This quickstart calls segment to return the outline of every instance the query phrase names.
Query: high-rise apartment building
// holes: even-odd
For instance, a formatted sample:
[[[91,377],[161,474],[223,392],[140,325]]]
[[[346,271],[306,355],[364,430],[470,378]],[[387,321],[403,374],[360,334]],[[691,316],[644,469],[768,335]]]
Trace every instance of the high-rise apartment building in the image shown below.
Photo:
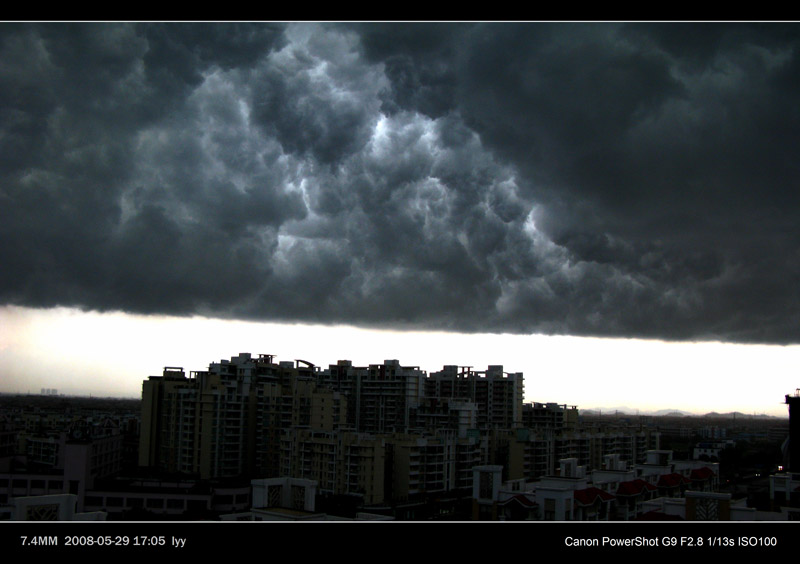
[[[426,373],[415,366],[407,367],[401,366],[398,360],[386,360],[381,364],[372,364],[367,367],[355,367],[350,360],[342,360],[323,371],[317,371],[314,376],[318,384],[343,394],[348,398],[347,427],[358,432],[381,433],[408,432],[412,411],[418,407],[423,397]]]
[[[368,504],[417,499],[471,488],[472,468],[491,456],[490,432],[518,427],[522,420],[522,373],[506,374],[501,366],[491,366],[484,372],[468,370],[460,373],[452,366],[430,377],[416,366],[403,366],[396,359],[358,367],[344,359],[324,370],[305,361],[275,362],[272,355],[243,354],[209,365],[208,370],[186,374],[182,368],[167,367],[161,376],[153,376],[143,383],[142,436],[139,465],[164,471],[206,478],[246,477],[269,478],[283,476],[315,480],[322,495],[358,495]]]
[[[293,428],[313,428],[330,431],[344,419],[346,400],[338,393],[325,389],[318,390],[312,376],[312,368],[289,362],[274,363],[271,355],[260,355],[255,358],[245,352],[231,359],[211,364],[208,371],[192,372],[188,378],[182,368],[166,367],[161,377],[152,376],[143,384],[142,425],[139,466],[153,467],[166,472],[198,475],[202,478],[215,478],[253,476],[276,476],[280,469],[280,443],[282,430]]]
[[[522,412],[522,423],[523,427],[540,430],[546,429],[561,430],[574,428],[578,422],[578,411],[576,406],[571,406],[554,403],[541,403],[536,402],[524,404]]]
[[[502,365],[489,366],[486,371],[473,371],[471,367],[461,367],[448,365],[438,372],[432,373],[425,382],[425,396],[429,397],[465,399],[474,403],[478,407],[477,422],[479,429],[510,429],[522,425],[523,400],[524,394],[523,373],[504,373]]]

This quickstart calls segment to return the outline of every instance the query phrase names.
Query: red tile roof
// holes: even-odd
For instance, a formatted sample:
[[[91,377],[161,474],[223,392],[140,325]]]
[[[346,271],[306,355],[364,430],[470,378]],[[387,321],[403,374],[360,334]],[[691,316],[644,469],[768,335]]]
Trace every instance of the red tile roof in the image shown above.
[[[603,501],[609,501],[614,500],[615,496],[596,487],[591,487],[585,489],[574,491],[574,499],[582,505],[586,506],[594,504],[598,497]]]
[[[646,489],[649,491],[654,491],[658,489],[653,485],[641,479],[637,479],[630,481],[620,483],[617,493],[618,496],[621,495],[625,496],[638,495],[642,493]]]
[[[658,482],[658,487],[674,487],[678,486],[682,484],[688,484],[690,481],[679,473],[672,473],[660,476]]]
[[[706,467],[701,468],[692,470],[691,473],[691,480],[705,480],[715,475],[715,474],[710,468]]]

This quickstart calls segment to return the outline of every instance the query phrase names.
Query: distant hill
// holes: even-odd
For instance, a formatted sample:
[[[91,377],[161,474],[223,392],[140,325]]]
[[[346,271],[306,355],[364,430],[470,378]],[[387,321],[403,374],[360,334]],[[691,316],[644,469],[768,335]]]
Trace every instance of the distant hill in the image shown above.
[[[731,419],[774,419],[778,420],[787,418],[772,415],[762,414],[747,414],[739,412],[720,413],[716,412],[711,412],[704,414],[698,414],[676,409],[665,409],[654,411],[649,411],[633,409],[628,407],[618,407],[614,408],[601,408],[579,409],[580,415],[595,416],[611,416],[615,415],[622,416],[631,416],[642,415],[664,417],[681,417],[704,418]]]
[[[675,409],[664,409],[656,411],[651,411],[639,410],[623,406],[614,408],[597,408],[583,409],[579,408],[579,412],[584,415],[627,415],[634,416],[638,415],[661,416],[697,416],[695,414]]]
[[[746,414],[739,412],[733,412],[725,413],[721,414],[716,412],[710,412],[699,417],[716,418],[720,418],[753,419],[782,419],[784,418],[771,415],[763,414]]]

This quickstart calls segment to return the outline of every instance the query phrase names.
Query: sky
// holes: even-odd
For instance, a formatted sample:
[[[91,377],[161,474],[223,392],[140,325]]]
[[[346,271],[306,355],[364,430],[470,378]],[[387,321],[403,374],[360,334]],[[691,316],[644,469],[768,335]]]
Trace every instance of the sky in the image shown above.
[[[136,396],[144,378],[176,364],[192,371],[242,352],[275,354],[279,360],[305,359],[324,366],[345,358],[364,365],[393,358],[431,372],[448,363],[485,369],[491,363],[525,374],[526,400],[604,407],[787,414],[782,397],[800,387],[796,372],[800,341],[800,152],[800,29],[797,24],[671,23],[4,23],[0,33],[0,391],[37,391],[43,387],[85,393]]]

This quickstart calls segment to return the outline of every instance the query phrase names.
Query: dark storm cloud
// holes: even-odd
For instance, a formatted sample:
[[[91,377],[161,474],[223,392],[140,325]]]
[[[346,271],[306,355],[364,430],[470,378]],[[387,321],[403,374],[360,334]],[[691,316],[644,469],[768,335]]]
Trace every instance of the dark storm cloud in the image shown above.
[[[790,343],[800,341],[800,245],[797,153],[800,139],[798,29],[795,25],[699,24],[391,24],[373,25],[158,24],[4,25],[0,29],[0,295],[4,303],[44,307],[66,305],[91,309],[337,323],[387,327]]]

